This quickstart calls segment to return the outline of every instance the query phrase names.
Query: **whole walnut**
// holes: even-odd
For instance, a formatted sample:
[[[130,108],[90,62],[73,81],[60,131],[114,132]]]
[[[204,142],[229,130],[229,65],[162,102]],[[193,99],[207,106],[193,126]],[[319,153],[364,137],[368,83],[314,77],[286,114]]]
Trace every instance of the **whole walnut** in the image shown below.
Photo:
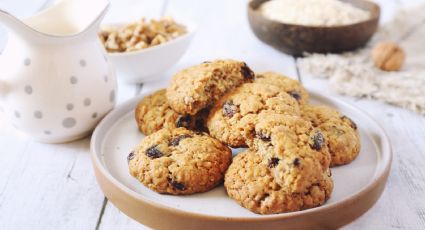
[[[405,53],[401,47],[395,43],[394,42],[384,41],[385,42],[380,42],[374,46],[373,50],[372,51],[372,58],[375,66],[385,71],[396,71],[400,70],[404,63],[405,59]]]

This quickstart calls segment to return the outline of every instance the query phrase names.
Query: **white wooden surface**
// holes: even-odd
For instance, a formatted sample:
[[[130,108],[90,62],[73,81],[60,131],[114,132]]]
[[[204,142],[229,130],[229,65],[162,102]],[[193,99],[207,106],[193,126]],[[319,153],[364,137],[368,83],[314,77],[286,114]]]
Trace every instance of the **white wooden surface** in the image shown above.
[[[393,165],[387,186],[382,197],[374,207],[359,219],[344,227],[344,229],[425,229],[425,118],[407,111],[377,102],[338,96],[332,92],[325,80],[316,79],[304,73],[297,73],[293,58],[278,52],[258,41],[249,29],[246,17],[246,0],[217,0],[213,1],[173,0],[168,3],[165,14],[193,19],[199,26],[199,30],[189,50],[180,62],[170,70],[164,73],[169,79],[173,72],[184,67],[210,59],[219,58],[234,58],[244,60],[256,71],[271,70],[282,72],[301,79],[304,85],[345,100],[361,108],[374,117],[385,129],[391,140],[394,153]],[[89,156],[89,138],[67,144],[53,145],[37,143],[12,128],[0,113],[0,229],[147,229],[145,227],[127,217],[105,199],[95,180]],[[160,14],[164,1],[152,0],[114,0],[111,11],[106,20],[111,21],[129,20],[136,19],[140,14],[155,17]],[[130,85],[120,82],[118,98],[119,104],[141,92],[153,91],[166,85],[168,81],[142,85]],[[416,4],[422,0],[380,0],[383,11],[383,21],[388,20],[398,7]]]

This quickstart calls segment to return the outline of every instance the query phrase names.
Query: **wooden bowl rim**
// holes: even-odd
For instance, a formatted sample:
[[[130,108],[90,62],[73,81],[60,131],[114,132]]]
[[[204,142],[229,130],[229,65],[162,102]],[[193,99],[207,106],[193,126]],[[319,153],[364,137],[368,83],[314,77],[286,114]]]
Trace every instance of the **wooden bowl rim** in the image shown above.
[[[346,25],[326,26],[319,26],[305,25],[286,23],[281,22],[267,18],[262,13],[257,10],[258,7],[265,2],[271,0],[266,0],[255,8],[253,5],[255,0],[250,0],[248,4],[248,13],[254,15],[259,18],[263,20],[273,24],[278,25],[289,27],[296,27],[306,29],[317,30],[321,30],[332,29],[330,30],[339,29],[350,29],[360,25],[371,23],[379,20],[380,16],[380,11],[381,13],[380,7],[377,3],[365,0],[348,0],[354,2],[361,3],[369,5],[371,9],[363,9],[371,13],[371,17],[366,20],[351,24]],[[347,0],[342,0],[345,2]]]

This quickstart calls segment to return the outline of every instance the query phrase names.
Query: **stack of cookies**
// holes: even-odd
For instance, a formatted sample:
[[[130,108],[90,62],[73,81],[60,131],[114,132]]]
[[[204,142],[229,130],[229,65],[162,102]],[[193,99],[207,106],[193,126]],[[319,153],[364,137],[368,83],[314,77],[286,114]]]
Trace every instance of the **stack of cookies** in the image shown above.
[[[310,105],[308,93],[299,82],[273,72],[256,74],[243,62],[232,60],[216,60],[191,67],[181,71],[174,76],[170,86],[144,98],[138,105],[135,113],[139,130],[146,136],[143,140],[128,157],[130,173],[147,187],[159,193],[176,194],[191,194],[210,190],[223,181],[227,194],[242,206],[256,213],[269,214],[295,211],[319,206],[329,199],[333,189],[333,183],[329,167],[346,164],[354,160],[360,150],[360,143],[356,125],[352,120],[330,107]],[[232,159],[232,153],[230,148],[247,148]]]

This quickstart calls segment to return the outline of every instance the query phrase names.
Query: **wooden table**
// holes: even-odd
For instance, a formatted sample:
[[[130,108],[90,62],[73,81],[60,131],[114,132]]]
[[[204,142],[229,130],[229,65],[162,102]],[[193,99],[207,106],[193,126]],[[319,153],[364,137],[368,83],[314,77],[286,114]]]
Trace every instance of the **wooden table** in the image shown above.
[[[206,60],[218,58],[232,58],[244,60],[256,71],[271,70],[281,72],[301,80],[306,87],[317,90],[349,102],[367,112],[383,126],[390,138],[394,152],[394,158],[391,173],[385,190],[381,198],[373,208],[357,220],[345,227],[345,229],[425,229],[425,118],[408,111],[377,102],[338,96],[328,86],[326,81],[299,74],[293,57],[282,54],[257,40],[249,29],[246,14],[246,0],[217,0],[213,1],[173,0],[166,4],[166,14],[190,18],[199,25],[197,34],[189,50],[180,62],[172,69],[164,73],[168,80],[144,85],[130,85],[119,82],[118,104],[142,92],[149,92],[167,85],[171,75],[177,70]],[[72,143],[52,145],[35,142],[21,133],[14,130],[0,112],[0,229],[142,229],[146,228],[124,215],[105,198],[96,183],[91,164],[89,150],[90,137]],[[158,17],[166,1],[127,0],[113,2],[108,21],[133,20],[141,15]],[[381,0],[384,21],[390,19],[395,9],[404,5],[414,4],[420,1],[406,0]]]

